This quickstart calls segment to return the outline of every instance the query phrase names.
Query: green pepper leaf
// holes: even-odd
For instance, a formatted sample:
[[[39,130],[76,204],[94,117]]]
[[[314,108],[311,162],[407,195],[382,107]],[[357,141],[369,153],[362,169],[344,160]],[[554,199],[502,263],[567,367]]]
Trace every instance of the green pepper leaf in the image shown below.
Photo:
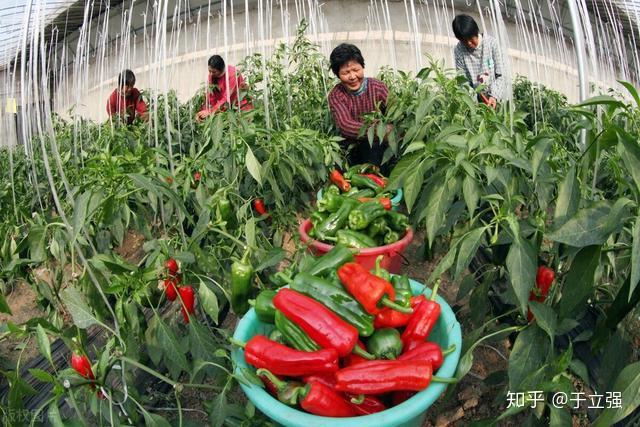
[[[535,282],[537,264],[536,259],[537,254],[532,244],[526,239],[517,235],[510,247],[506,260],[506,266],[509,273],[510,282],[518,300],[520,310],[523,315],[526,313],[526,308],[530,291]]]
[[[640,393],[637,392],[640,390],[640,362],[636,362],[625,367],[618,376],[613,386],[612,392],[619,393],[620,399],[620,407],[608,407],[602,412],[596,421],[594,427],[610,426],[622,420],[634,411],[640,404]]]
[[[562,290],[563,294],[558,307],[559,316],[561,319],[568,317],[573,314],[576,308],[585,303],[588,297],[594,294],[594,277],[596,269],[600,262],[601,246],[593,245],[581,249],[575,256],[565,280]]]
[[[543,332],[540,328],[534,327],[529,327],[520,333],[517,337],[509,357],[509,365],[508,369],[509,375],[509,390],[515,391],[520,389],[522,382],[533,372],[543,365],[546,359],[550,345]]]

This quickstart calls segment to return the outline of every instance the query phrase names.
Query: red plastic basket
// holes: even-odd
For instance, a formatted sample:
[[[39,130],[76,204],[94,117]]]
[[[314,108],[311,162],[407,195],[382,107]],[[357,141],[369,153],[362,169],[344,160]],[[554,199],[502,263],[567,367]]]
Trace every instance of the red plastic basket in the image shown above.
[[[355,256],[355,261],[367,269],[374,269],[376,258],[380,255],[384,255],[380,266],[392,273],[399,273],[402,265],[402,255],[414,237],[412,228],[408,228],[403,238],[398,241],[388,245],[372,248],[360,249]],[[308,250],[312,253],[319,256],[329,252],[334,246],[311,238],[308,233],[312,227],[311,219],[306,219],[299,225],[299,231],[302,242],[308,244]]]

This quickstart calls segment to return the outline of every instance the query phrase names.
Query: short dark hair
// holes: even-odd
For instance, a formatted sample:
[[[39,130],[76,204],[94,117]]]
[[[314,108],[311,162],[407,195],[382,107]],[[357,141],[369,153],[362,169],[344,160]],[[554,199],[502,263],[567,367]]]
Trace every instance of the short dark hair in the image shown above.
[[[208,60],[208,66],[215,69],[220,71],[224,71],[225,69],[225,63],[223,59],[220,55],[212,55]]]
[[[455,37],[459,40],[468,40],[474,37],[479,35],[479,28],[475,20],[471,16],[464,14],[458,14],[453,21],[452,26]]]
[[[338,77],[340,68],[349,61],[357,61],[364,69],[365,65],[364,59],[360,50],[358,47],[352,44],[342,43],[333,49],[330,55],[330,63],[333,73]]]
[[[135,75],[134,74],[130,69],[126,69],[119,74],[118,81],[118,87],[122,87],[126,85],[129,86],[133,87],[135,85],[136,79]]]

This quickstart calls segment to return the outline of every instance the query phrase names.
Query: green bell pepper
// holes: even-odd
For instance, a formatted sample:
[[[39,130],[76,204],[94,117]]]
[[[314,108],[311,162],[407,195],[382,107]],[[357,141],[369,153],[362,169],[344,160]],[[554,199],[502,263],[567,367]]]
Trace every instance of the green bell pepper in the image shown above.
[[[343,264],[353,260],[353,255],[352,251],[343,245],[338,244],[328,252],[315,260],[315,262],[311,264],[303,270],[301,270],[314,276],[322,276],[334,271]]]
[[[252,281],[254,270],[250,262],[249,255],[249,250],[247,249],[243,255],[242,259],[234,261],[231,267],[231,306],[234,313],[239,316],[244,314],[249,308],[248,300],[252,289]]]
[[[345,196],[355,199],[364,198],[371,198],[375,197],[375,193],[373,190],[369,189],[359,189],[355,188],[346,193],[345,192]]]
[[[286,342],[295,349],[303,351],[315,351],[320,349],[320,346],[303,331],[298,325],[286,318],[283,313],[276,309],[275,312],[275,326],[282,334]]]
[[[320,240],[327,240],[326,237],[334,237],[339,229],[344,228],[348,221],[350,212],[358,205],[358,201],[348,198],[343,202],[338,211],[330,215],[323,221],[319,224],[315,232],[317,236]]]
[[[317,207],[319,212],[328,212],[333,213],[337,211],[343,203],[345,199],[342,195],[337,195],[329,194],[317,202]]]
[[[401,213],[392,210],[386,212],[386,217],[388,226],[394,231],[403,232],[409,227],[409,221],[407,216]]]
[[[367,228],[366,233],[371,237],[375,237],[379,235],[383,235],[386,231],[387,227],[387,222],[384,217],[378,217],[372,221]]]
[[[377,173],[381,170],[379,167],[370,163],[360,164],[351,166],[343,175],[346,179],[351,179],[355,175],[367,173],[371,172],[373,173]]]
[[[326,195],[340,195],[341,193],[340,189],[335,185],[329,185],[325,190],[323,193],[323,197]]]
[[[357,329],[360,336],[368,336],[372,334],[374,330],[373,323],[374,317],[364,311],[361,305],[341,286],[337,286],[329,281],[312,275],[307,273],[299,273],[290,286],[294,290],[310,297],[321,303]]]
[[[259,320],[265,323],[273,324],[275,320],[275,307],[273,304],[273,299],[276,295],[276,291],[272,290],[262,290],[258,295],[255,300],[254,309]]]
[[[353,230],[364,230],[371,222],[377,218],[384,216],[386,212],[383,206],[376,199],[360,204],[349,213],[348,220],[349,228]]]
[[[351,185],[362,189],[367,188],[372,189],[376,194],[382,191],[383,187],[379,186],[375,181],[368,177],[363,175],[355,174],[350,179]]]
[[[401,354],[403,345],[400,334],[396,328],[383,328],[381,329],[377,329],[367,341],[366,345],[367,351],[375,355],[377,359],[396,359]]]
[[[391,282],[393,285],[396,295],[395,302],[401,305],[406,307],[410,307],[410,302],[412,294],[409,278],[406,276],[401,276],[395,275],[391,277]]]
[[[401,239],[400,238],[400,234],[398,232],[391,229],[388,229],[387,233],[384,236],[384,237],[383,241],[385,245],[388,245],[396,242]]]
[[[362,249],[366,248],[377,247],[377,242],[367,235],[353,230],[338,230],[337,235],[336,243],[342,245],[356,249]]]

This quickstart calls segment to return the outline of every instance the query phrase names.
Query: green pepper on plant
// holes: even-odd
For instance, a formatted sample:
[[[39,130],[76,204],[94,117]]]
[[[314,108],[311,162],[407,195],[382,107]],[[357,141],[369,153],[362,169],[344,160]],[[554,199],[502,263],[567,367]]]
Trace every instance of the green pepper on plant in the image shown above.
[[[243,315],[249,308],[249,299],[252,287],[252,281],[254,270],[249,259],[249,250],[246,249],[242,259],[234,261],[231,268],[231,305],[232,309],[236,315]]]

